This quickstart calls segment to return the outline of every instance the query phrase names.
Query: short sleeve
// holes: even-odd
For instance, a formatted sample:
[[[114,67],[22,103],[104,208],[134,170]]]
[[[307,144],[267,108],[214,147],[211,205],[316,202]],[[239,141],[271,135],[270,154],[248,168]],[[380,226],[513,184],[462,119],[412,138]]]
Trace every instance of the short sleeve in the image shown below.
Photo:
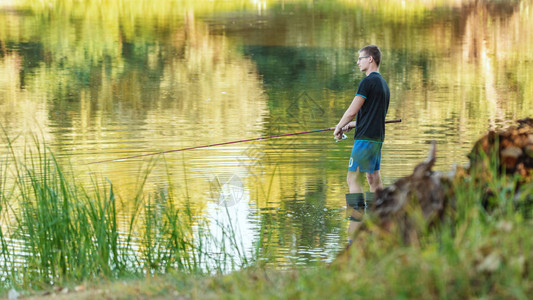
[[[368,96],[370,88],[369,80],[366,79],[368,78],[364,78],[360,83],[357,90],[356,95],[363,97],[365,99],[367,99],[369,95]]]

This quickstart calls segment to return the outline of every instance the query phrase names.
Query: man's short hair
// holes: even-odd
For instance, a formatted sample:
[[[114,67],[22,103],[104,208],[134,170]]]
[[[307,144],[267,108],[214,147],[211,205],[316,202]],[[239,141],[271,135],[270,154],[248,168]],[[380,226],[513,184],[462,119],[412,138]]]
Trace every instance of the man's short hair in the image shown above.
[[[375,45],[369,45],[364,47],[359,50],[359,52],[363,52],[367,55],[372,56],[378,67],[379,67],[381,60],[381,52],[379,48]]]

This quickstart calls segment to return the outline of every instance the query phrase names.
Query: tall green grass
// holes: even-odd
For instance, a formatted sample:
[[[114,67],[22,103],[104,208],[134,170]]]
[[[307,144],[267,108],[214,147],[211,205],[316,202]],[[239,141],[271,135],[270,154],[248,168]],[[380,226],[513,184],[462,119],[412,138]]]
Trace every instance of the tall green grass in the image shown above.
[[[76,282],[106,278],[110,279],[149,276],[175,271],[191,274],[209,274],[215,272],[228,272],[230,267],[240,268],[250,263],[250,253],[242,253],[236,243],[235,232],[230,232],[231,228],[224,228],[223,236],[216,238],[197,228],[207,228],[203,221],[193,218],[188,199],[174,199],[172,191],[164,190],[149,193],[144,191],[144,186],[155,162],[151,162],[141,174],[135,198],[126,200],[134,206],[126,213],[120,212],[121,202],[116,195],[114,185],[107,180],[94,178],[87,184],[78,183],[70,167],[65,168],[47,148],[45,144],[38,141],[27,151],[22,159],[16,156],[10,140],[8,140],[8,153],[3,156],[0,168],[0,215],[2,222],[0,233],[1,288],[39,289],[68,282]],[[219,243],[231,246],[220,254],[213,255],[207,244]]]

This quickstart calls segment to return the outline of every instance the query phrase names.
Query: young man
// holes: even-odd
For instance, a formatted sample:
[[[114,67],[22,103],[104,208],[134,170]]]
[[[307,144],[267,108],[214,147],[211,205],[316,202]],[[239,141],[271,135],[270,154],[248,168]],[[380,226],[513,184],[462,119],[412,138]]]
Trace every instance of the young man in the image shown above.
[[[350,194],[346,194],[347,207],[351,210],[350,215],[350,226],[347,233],[352,233],[360,220],[364,208],[370,206],[375,191],[382,186],[380,171],[381,150],[385,135],[385,121],[390,99],[390,92],[387,84],[379,72],[379,68],[381,60],[381,52],[377,46],[369,45],[360,49],[357,63],[360,69],[366,76],[360,83],[354,99],[335,128],[334,134],[336,139],[340,140],[343,133],[355,128],[354,143],[349,163],[347,179]],[[366,194],[366,204],[362,186],[359,180],[360,173],[365,173],[370,187],[370,192]],[[356,122],[352,121],[357,116]]]

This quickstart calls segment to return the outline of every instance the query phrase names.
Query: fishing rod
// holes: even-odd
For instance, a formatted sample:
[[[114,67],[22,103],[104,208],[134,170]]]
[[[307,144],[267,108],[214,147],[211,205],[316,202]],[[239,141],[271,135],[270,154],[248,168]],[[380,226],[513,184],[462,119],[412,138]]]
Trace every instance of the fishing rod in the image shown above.
[[[168,150],[159,152],[155,152],[130,156],[121,158],[111,159],[99,161],[88,163],[88,165],[93,164],[97,164],[109,162],[118,162],[130,159],[156,155],[177,152],[205,148],[224,145],[246,142],[263,140],[282,137],[313,133],[325,131],[331,131],[335,129],[334,127],[327,128],[314,130],[283,134],[264,137],[254,138],[234,141],[218,143],[206,145],[190,147],[180,149]],[[397,123],[401,122],[401,119],[394,119],[385,121],[386,124],[391,123]]]

